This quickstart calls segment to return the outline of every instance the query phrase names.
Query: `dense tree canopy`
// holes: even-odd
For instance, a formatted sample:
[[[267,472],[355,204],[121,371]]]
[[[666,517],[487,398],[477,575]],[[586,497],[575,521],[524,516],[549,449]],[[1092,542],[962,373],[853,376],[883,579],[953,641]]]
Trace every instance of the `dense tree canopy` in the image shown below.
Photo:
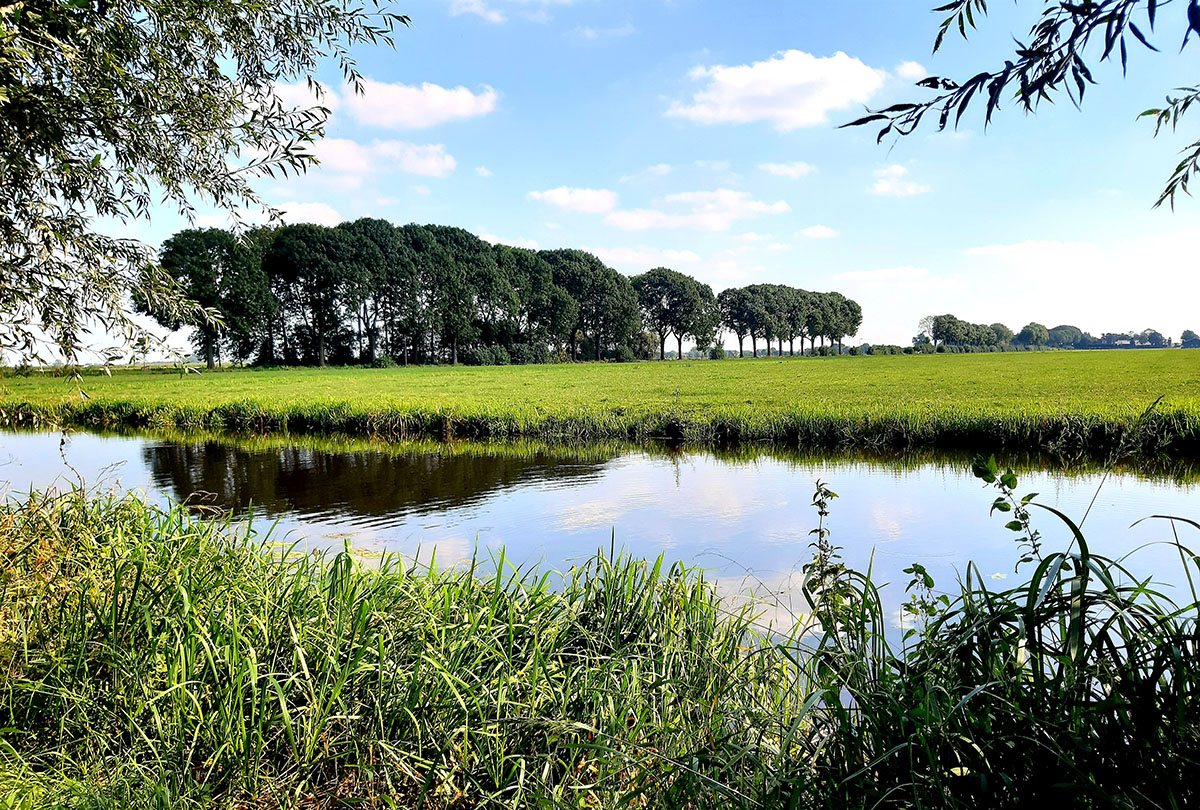
[[[930,351],[946,351],[1006,350],[1014,348],[1093,349],[1131,348],[1158,348],[1172,345],[1171,341],[1156,330],[1148,329],[1138,333],[1105,333],[1098,338],[1073,325],[1061,325],[1048,329],[1041,324],[1032,321],[1015,334],[1005,325],[998,323],[989,326],[963,321],[950,314],[924,317],[919,324],[919,334],[912,339],[914,348]],[[1181,340],[1186,341],[1187,330]]]
[[[816,352],[816,342],[819,338],[824,348],[825,339],[837,344],[840,352],[842,339],[857,333],[862,321],[861,306],[838,293],[817,293],[776,284],[756,284],[723,291],[717,300],[722,324],[738,338],[739,355],[744,355],[744,338],[751,337],[753,355],[758,356],[758,339],[763,339],[767,345],[767,355],[771,356],[772,342],[778,345],[777,353],[782,357],[784,341],[789,342],[789,354],[795,354],[795,340],[800,340],[802,354],[804,349],[803,343],[806,338],[810,341],[810,350]]]
[[[720,296],[691,276],[660,267],[629,279],[586,251],[565,249],[537,251],[488,243],[461,228],[433,225],[394,225],[382,219],[364,218],[337,226],[297,225],[252,230],[241,239],[219,229],[186,229],[164,243],[160,259],[183,289],[221,317],[192,336],[198,353],[210,364],[224,352],[240,362],[324,365],[328,363],[544,363],[556,354],[563,359],[620,360],[666,358],[666,338],[675,337],[677,357],[683,358],[683,341],[693,341],[699,354],[718,341],[718,330],[725,325],[739,337],[778,341],[780,355],[787,340],[793,353],[795,339],[837,343],[857,330],[863,314],[857,304],[836,293],[815,293],[767,283],[723,291]],[[170,312],[149,310],[165,326],[176,329],[183,323]]]
[[[300,171],[312,160],[303,147],[322,132],[326,110],[294,110],[282,104],[276,90],[281,83],[307,79],[324,58],[334,57],[350,84],[360,80],[348,50],[357,43],[386,41],[407,18],[383,10],[376,1],[302,0],[284,3],[251,3],[222,0],[195,3],[155,0],[92,3],[73,0],[0,3],[0,348],[34,360],[53,347],[70,362],[81,352],[88,327],[97,321],[126,348],[144,345],[150,336],[131,316],[131,301],[172,321],[205,318],[139,242],[107,236],[95,225],[98,218],[147,218],[152,201],[163,200],[190,214],[194,197],[227,211],[263,207],[250,182],[265,173]]]
[[[710,344],[721,321],[717,301],[710,287],[691,277],[660,266],[631,279],[639,300],[645,328],[658,338],[660,359],[665,359],[665,339],[673,333],[677,342],[677,357],[683,359],[682,343],[685,338],[691,338],[698,346]]]
[[[188,299],[205,308],[216,309],[226,302],[226,296],[222,294],[226,279],[234,274],[234,268],[239,262],[237,243],[234,237],[225,230],[213,229],[183,231],[167,240],[162,247],[160,261],[163,268],[180,286],[181,291]],[[193,337],[193,343],[210,369],[214,367],[218,337],[218,321],[208,320],[197,325]],[[153,311],[145,310],[170,328],[178,328],[184,325],[177,310]],[[139,301],[140,306],[146,307],[149,302]]]

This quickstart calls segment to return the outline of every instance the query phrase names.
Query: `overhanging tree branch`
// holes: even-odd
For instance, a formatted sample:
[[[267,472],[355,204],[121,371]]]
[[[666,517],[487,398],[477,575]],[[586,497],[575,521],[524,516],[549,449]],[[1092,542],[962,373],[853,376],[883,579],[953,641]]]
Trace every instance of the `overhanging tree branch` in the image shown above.
[[[1127,69],[1131,43],[1156,52],[1146,32],[1154,33],[1161,9],[1170,3],[1157,0],[1109,0],[1073,3],[1060,0],[1042,0],[1042,10],[1025,40],[1015,40],[1014,56],[997,69],[983,71],[963,81],[933,75],[917,82],[917,86],[935,91],[935,96],[922,102],[893,104],[842,126],[851,127],[880,123],[877,143],[890,135],[900,137],[913,133],[928,117],[935,117],[938,132],[959,124],[970,106],[983,103],[985,128],[1004,102],[1013,102],[1027,112],[1035,112],[1040,104],[1064,95],[1077,107],[1082,104],[1088,87],[1096,84],[1091,68],[1097,63],[1119,58],[1123,75]],[[955,0],[934,10],[946,15],[938,28],[933,51],[937,53],[953,30],[966,40],[988,11],[986,0]],[[1177,192],[1188,193],[1188,180],[1200,167],[1200,142],[1189,145],[1155,205],[1174,203]],[[1156,134],[1169,125],[1172,130],[1197,97],[1197,88],[1182,88],[1183,97],[1168,97],[1166,108],[1143,111],[1142,117],[1156,117]],[[1191,0],[1185,20],[1184,46],[1192,32],[1200,33],[1200,3]]]

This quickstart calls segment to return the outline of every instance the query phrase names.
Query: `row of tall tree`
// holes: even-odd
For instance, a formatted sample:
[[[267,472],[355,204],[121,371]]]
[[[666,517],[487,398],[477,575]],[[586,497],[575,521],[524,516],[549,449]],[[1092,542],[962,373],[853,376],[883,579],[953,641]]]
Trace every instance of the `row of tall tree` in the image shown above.
[[[818,293],[776,284],[757,284],[725,290],[717,297],[722,323],[738,338],[739,356],[744,356],[744,339],[751,338],[753,355],[757,356],[760,338],[766,343],[768,357],[773,342],[777,343],[779,356],[783,354],[783,342],[788,341],[789,353],[795,354],[795,341],[799,340],[802,354],[805,339],[810,340],[810,350],[815,351],[818,338],[824,348],[826,339],[836,344],[840,354],[843,338],[856,335],[862,322],[862,309],[856,302],[836,292]]]
[[[742,339],[780,342],[807,338],[836,341],[857,331],[862,309],[837,293],[817,294],[778,285],[754,285],[714,295],[711,287],[669,268],[656,268],[629,279],[588,252],[567,249],[538,251],[487,243],[464,229],[435,225],[394,225],[381,219],[365,218],[333,227],[302,225],[256,228],[238,237],[221,229],[188,229],[165,241],[159,259],[190,299],[217,312],[219,320],[197,327],[192,337],[197,353],[211,368],[225,356],[242,363],[327,365],[394,359],[401,363],[476,362],[548,362],[554,353],[569,359],[634,359],[665,356],[667,338],[674,337],[680,358],[684,339],[703,350],[715,344],[724,325]],[[171,329],[183,324],[145,302],[141,309]]]
[[[944,346],[985,348],[1011,345],[1071,349],[1140,348],[1159,348],[1173,345],[1171,340],[1157,330],[1151,329],[1130,333],[1105,333],[1098,338],[1072,325],[1061,325],[1051,328],[1033,321],[1016,333],[1003,324],[973,324],[949,314],[923,317],[919,325],[920,332],[913,340],[914,345],[931,344],[935,347]]]

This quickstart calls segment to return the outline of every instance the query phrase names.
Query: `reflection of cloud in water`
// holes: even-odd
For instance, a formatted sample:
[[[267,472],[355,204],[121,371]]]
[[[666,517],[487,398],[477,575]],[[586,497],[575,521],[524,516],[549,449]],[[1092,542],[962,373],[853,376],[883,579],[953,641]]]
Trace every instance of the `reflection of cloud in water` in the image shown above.
[[[650,487],[644,487],[639,489],[620,492],[619,497],[609,497],[574,503],[566,502],[559,512],[554,522],[558,529],[569,532],[593,531],[600,529],[611,529],[622,521],[629,514],[643,508],[667,509],[670,504],[661,493]]]
[[[452,567],[464,564],[470,561],[475,553],[476,546],[475,542],[460,538],[442,538],[437,541],[419,545],[412,554],[405,554],[406,557],[421,565],[427,565],[435,560],[439,567]]]
[[[798,568],[788,572],[758,572],[748,571],[741,575],[720,576],[712,580],[715,590],[722,598],[728,609],[736,611],[745,606],[750,607],[755,622],[761,629],[785,632],[791,630],[797,624],[807,625],[811,620],[803,593],[804,573]]]
[[[607,499],[567,505],[559,515],[555,526],[562,531],[579,532],[599,529],[613,526],[627,510],[621,499]]]
[[[871,518],[874,529],[881,535],[880,539],[895,541],[902,539],[905,535],[904,526],[913,524],[914,511],[910,508],[898,507],[894,504],[880,501],[873,504],[871,510]]]

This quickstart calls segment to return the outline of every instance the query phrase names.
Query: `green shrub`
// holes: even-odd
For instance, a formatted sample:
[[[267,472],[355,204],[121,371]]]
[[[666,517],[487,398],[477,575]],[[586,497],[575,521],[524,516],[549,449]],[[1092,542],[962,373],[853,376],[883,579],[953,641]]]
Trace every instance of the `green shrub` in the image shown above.
[[[638,358],[633,349],[625,345],[620,345],[613,355],[612,359],[616,362],[621,363],[628,363],[637,362]]]
[[[548,346],[540,343],[534,344],[515,344],[511,349],[512,364],[519,365],[546,364],[552,362],[552,358]]]

